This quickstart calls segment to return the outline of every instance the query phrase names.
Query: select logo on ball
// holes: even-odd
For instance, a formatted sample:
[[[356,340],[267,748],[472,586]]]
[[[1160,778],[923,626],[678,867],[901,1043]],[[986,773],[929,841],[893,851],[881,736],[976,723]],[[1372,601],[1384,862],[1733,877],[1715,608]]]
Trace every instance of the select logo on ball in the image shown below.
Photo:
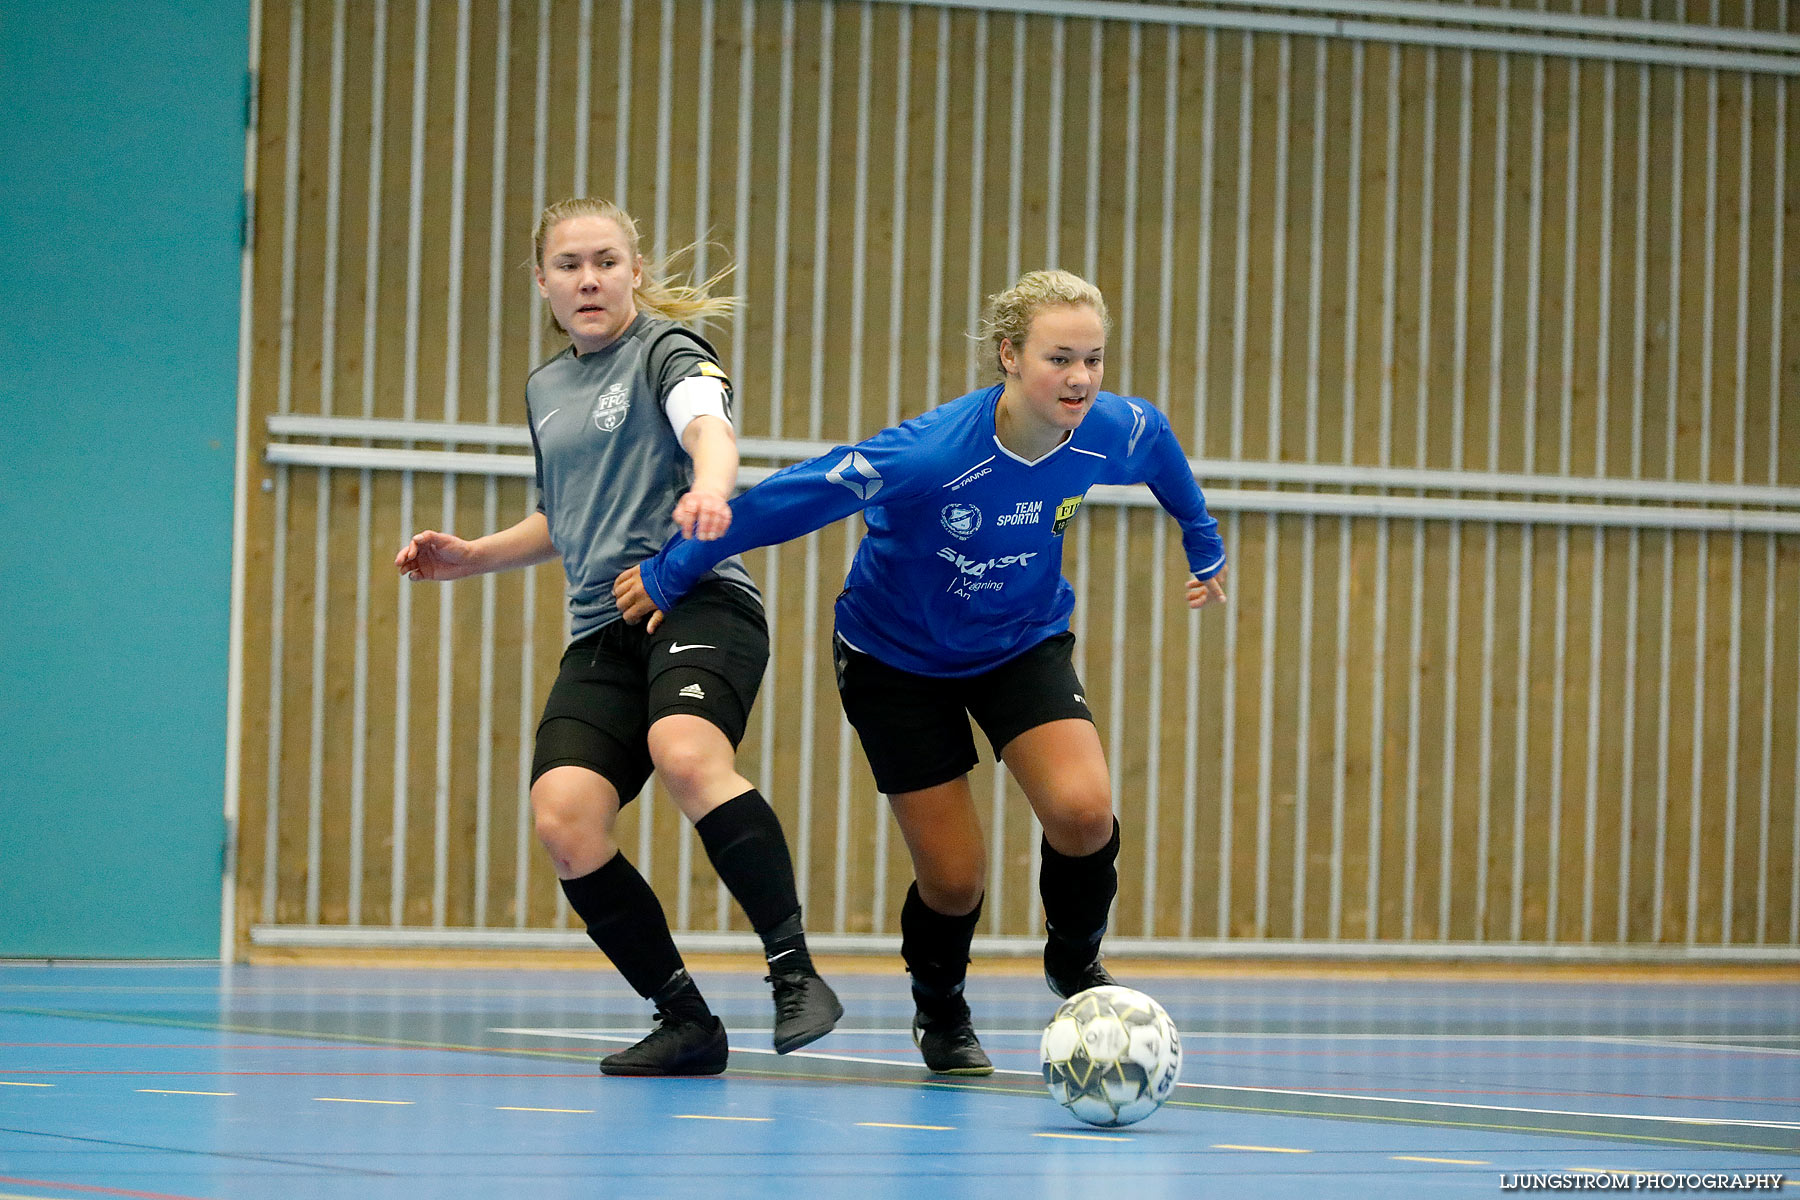
[[[1169,1098],[1180,1075],[1181,1049],[1179,1033],[1159,1002],[1134,989],[1113,985],[1088,989],[1064,1001],[1043,1033],[1040,1046],[1043,1075],[1051,1097],[1088,1125],[1115,1127],[1133,1124],[1155,1112]]]

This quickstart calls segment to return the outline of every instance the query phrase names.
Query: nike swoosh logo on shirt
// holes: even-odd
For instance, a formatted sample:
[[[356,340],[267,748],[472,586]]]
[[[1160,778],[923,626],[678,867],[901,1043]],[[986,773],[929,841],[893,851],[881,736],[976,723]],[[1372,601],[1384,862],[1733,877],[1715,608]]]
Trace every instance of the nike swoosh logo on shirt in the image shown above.
[[[539,433],[550,418],[560,411],[560,406],[558,409],[552,410],[541,419],[536,428]]]
[[[672,642],[669,649],[670,654],[676,654],[693,649],[705,649],[716,648],[715,646],[704,644],[698,644],[682,645],[677,642]]]

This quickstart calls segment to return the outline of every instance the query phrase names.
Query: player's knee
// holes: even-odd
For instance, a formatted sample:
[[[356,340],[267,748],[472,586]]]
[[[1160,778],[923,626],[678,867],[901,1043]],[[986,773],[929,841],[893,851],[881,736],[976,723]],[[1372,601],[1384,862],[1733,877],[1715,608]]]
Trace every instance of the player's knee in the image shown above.
[[[919,873],[917,884],[921,899],[934,911],[949,916],[961,916],[973,911],[980,902],[985,891],[985,880],[978,868]]]
[[[1104,848],[1112,838],[1113,818],[1109,797],[1102,793],[1058,806],[1055,814],[1046,814],[1043,819],[1044,834],[1052,847],[1060,853],[1074,857],[1092,854]]]
[[[676,735],[653,739],[651,744],[652,760],[656,771],[665,786],[678,798],[704,794],[713,782],[735,772],[734,760],[728,745],[721,738],[715,745],[712,739]]]
[[[603,859],[607,849],[604,829],[595,812],[593,804],[573,790],[541,778],[530,790],[535,835],[559,866],[577,865],[597,856]]]
[[[554,855],[560,850],[569,847],[574,840],[577,828],[570,806],[554,798],[541,798],[535,788],[532,799],[535,834],[540,843]]]

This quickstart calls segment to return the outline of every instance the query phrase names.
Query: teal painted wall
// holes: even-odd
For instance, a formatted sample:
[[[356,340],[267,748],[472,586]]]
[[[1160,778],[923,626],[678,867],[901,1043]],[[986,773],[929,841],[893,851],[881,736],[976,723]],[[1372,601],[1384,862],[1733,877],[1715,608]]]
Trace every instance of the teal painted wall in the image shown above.
[[[219,948],[241,196],[249,3],[90,2],[62,6],[0,0],[0,404],[0,930],[0,956],[211,957]]]

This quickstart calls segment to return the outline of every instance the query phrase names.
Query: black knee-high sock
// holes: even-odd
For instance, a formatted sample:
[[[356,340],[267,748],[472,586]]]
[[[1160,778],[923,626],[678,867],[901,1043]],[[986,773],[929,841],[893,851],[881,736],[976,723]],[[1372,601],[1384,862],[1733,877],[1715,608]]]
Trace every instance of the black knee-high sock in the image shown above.
[[[653,890],[621,852],[587,876],[561,881],[561,886],[575,912],[583,919],[590,939],[607,955],[633,989],[664,1011],[685,1019],[700,1020],[711,1016],[710,1009],[686,971],[667,924],[666,915]]]
[[[1118,888],[1116,864],[1120,843],[1119,824],[1114,818],[1111,839],[1098,851],[1079,857],[1066,856],[1054,850],[1045,839],[1042,844],[1040,891],[1053,951],[1067,956],[1074,967],[1093,961],[1105,930],[1110,906]]]
[[[743,909],[762,941],[771,967],[786,971],[814,971],[805,940],[791,857],[779,820],[764,798],[754,788],[721,804],[696,822],[695,828],[719,877]]]
[[[901,951],[904,963],[912,977],[915,1000],[928,1016],[945,1007],[956,1008],[966,979],[972,938],[981,913],[982,899],[967,915],[946,915],[933,910],[920,898],[916,882],[909,887],[901,913],[902,944]]]

